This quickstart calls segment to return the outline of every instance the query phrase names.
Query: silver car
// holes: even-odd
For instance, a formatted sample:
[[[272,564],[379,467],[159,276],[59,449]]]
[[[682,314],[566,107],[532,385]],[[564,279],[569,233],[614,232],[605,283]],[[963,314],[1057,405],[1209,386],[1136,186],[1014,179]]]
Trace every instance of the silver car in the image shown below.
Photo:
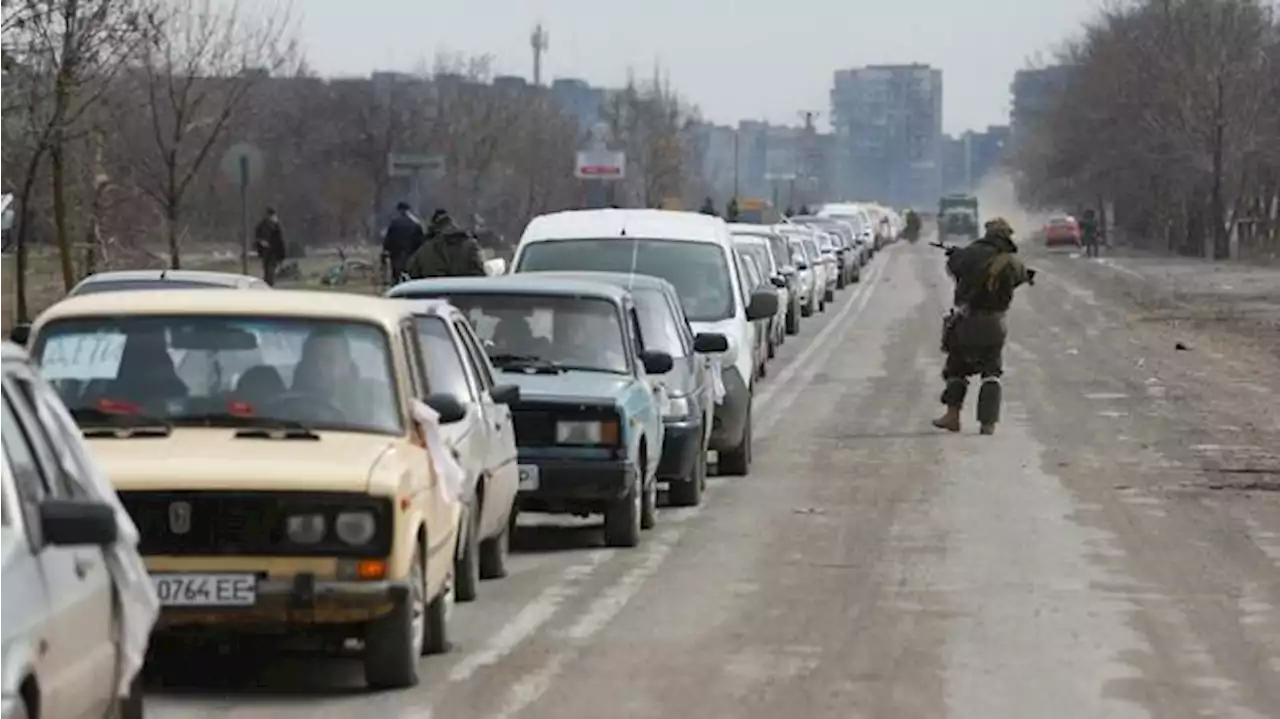
[[[6,343],[3,348],[3,489],[2,501],[3,611],[3,718],[49,717],[58,719],[141,718],[143,714],[139,672],[159,604],[136,548],[137,532],[105,478],[96,471],[73,421],[53,390],[38,377],[20,347]],[[109,431],[129,432],[127,423]]]

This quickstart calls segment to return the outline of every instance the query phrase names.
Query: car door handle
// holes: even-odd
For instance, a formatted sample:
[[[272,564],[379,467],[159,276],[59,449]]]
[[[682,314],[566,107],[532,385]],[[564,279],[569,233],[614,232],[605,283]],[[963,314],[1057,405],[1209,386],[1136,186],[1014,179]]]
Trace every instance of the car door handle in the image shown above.
[[[88,574],[97,564],[93,559],[85,557],[76,557],[73,562],[73,568],[77,578],[84,579]]]

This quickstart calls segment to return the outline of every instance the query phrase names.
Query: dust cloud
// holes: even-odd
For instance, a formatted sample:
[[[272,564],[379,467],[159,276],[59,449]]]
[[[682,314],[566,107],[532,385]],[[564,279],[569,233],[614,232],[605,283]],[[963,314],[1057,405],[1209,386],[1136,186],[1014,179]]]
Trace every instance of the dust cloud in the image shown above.
[[[1026,240],[1043,227],[1052,213],[1027,209],[1019,204],[1012,178],[1005,172],[997,171],[984,178],[974,193],[979,203],[979,214],[983,221],[1002,216],[1013,225],[1016,237]]]

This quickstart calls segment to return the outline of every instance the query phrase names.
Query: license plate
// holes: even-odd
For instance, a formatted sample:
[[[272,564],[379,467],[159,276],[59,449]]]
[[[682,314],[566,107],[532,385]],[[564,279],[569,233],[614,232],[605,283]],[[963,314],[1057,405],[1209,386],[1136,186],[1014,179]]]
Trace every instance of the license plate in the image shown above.
[[[523,491],[535,491],[539,489],[540,483],[539,467],[535,465],[518,465],[518,490]]]
[[[252,574],[153,574],[152,581],[162,606],[181,607],[216,606],[238,607],[253,606],[256,600],[256,577]]]

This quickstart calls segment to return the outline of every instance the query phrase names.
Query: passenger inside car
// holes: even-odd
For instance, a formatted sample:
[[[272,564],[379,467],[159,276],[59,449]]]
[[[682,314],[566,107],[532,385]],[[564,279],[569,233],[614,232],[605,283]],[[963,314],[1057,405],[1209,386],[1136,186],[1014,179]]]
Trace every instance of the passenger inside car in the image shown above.
[[[610,306],[608,314],[592,310],[562,312],[558,313],[555,322],[554,359],[557,363],[573,367],[621,372],[627,372],[627,357],[618,323]]]
[[[121,357],[117,376],[110,386],[109,393],[113,398],[126,399],[135,404],[148,405],[189,397],[190,390],[177,374],[172,357],[168,352],[164,330],[146,330],[128,335]]]

